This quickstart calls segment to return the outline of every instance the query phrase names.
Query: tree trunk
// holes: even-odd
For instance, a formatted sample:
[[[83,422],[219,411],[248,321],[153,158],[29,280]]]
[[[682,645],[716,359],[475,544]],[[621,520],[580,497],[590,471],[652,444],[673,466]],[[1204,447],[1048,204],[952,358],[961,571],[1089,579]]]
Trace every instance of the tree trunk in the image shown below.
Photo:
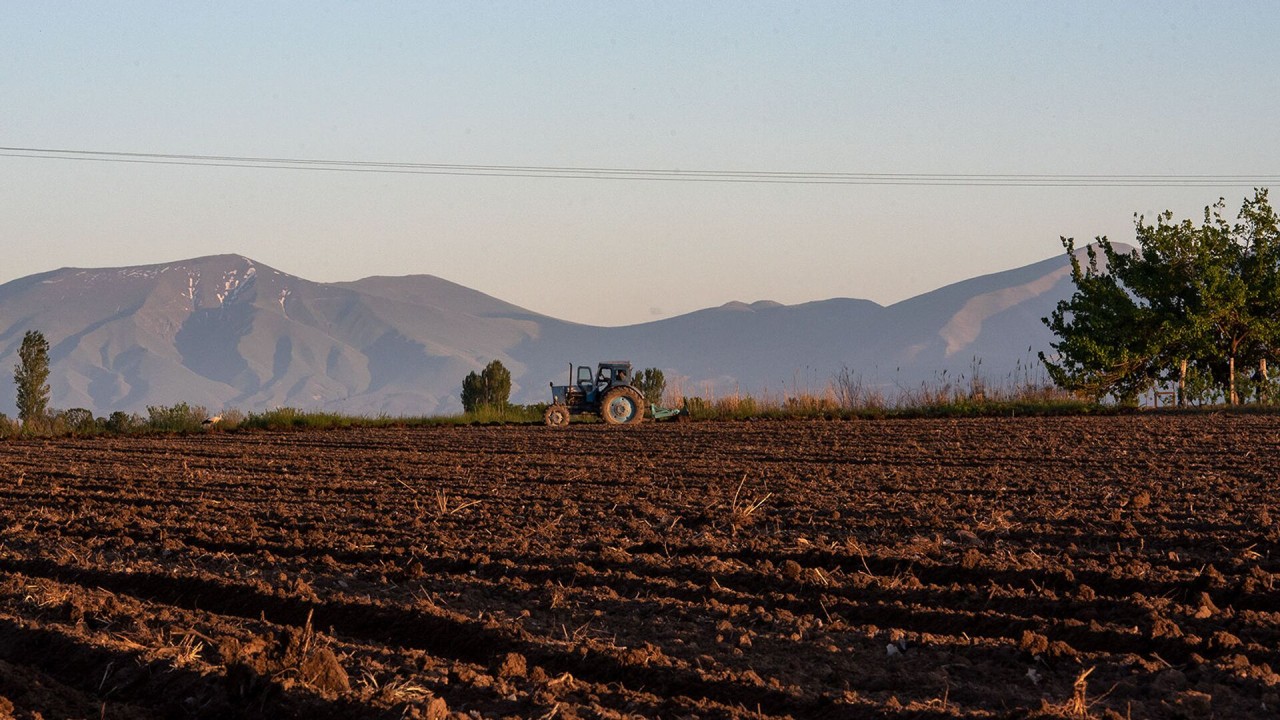
[[[1177,402],[1178,407],[1185,407],[1186,403],[1186,380],[1188,361],[1184,358],[1180,364],[1178,387]]]
[[[1234,406],[1238,403],[1238,398],[1236,389],[1235,366],[1235,358],[1234,355],[1229,358],[1229,405]]]
[[[1259,377],[1260,381],[1258,385],[1258,400],[1260,404],[1264,404],[1269,401],[1268,392],[1269,388],[1268,377],[1267,362],[1266,358],[1261,358],[1259,362]]]

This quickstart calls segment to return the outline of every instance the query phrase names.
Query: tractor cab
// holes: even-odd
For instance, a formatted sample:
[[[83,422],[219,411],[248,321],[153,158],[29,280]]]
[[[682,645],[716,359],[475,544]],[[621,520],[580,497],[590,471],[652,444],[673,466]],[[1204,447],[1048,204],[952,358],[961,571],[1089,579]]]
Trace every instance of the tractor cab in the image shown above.
[[[584,395],[589,396],[593,395],[596,389],[597,385],[596,381],[593,377],[592,367],[586,365],[577,366],[577,375],[576,386]]]
[[[586,406],[596,403],[603,394],[616,387],[631,385],[631,364],[627,362],[608,362],[599,364],[595,369],[589,365],[570,366],[573,385],[556,387],[552,382],[553,394],[553,403],[565,404],[580,412],[587,412]]]
[[[612,362],[608,363],[601,363],[598,367],[596,378],[596,386],[598,390],[603,391],[619,385],[630,385],[631,381],[630,374],[631,367],[630,363],[620,362]]]

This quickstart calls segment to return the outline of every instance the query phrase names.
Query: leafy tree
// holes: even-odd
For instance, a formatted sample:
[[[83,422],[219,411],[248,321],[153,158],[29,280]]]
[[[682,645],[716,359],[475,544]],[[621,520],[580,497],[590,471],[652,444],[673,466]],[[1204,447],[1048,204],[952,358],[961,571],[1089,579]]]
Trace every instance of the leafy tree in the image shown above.
[[[648,368],[640,371],[634,375],[633,384],[641,391],[648,405],[661,405],[666,386],[664,373],[659,368]]]
[[[1061,387],[1098,398],[1114,393],[1122,403],[1131,403],[1155,378],[1157,348],[1149,341],[1152,316],[1140,306],[1121,284],[1116,274],[1099,269],[1099,254],[1093,245],[1086,248],[1087,264],[1081,263],[1071,238],[1062,238],[1071,263],[1072,280],[1077,289],[1069,300],[1059,302],[1056,308],[1044,322],[1061,340],[1051,345],[1060,359],[1052,362],[1041,352],[1040,357],[1053,381]],[[1117,256],[1105,238],[1098,238],[1098,246],[1104,250],[1109,266],[1113,267]]]
[[[1244,303],[1248,315],[1253,318],[1254,334],[1246,340],[1249,346],[1244,358],[1245,366],[1259,367],[1259,374],[1255,377],[1259,392],[1265,397],[1270,380],[1267,376],[1265,363],[1280,355],[1280,219],[1267,200],[1267,191],[1263,189],[1255,193],[1255,198],[1244,202],[1238,218],[1240,222],[1232,231],[1246,251],[1242,254],[1241,274],[1244,279],[1246,292]]]
[[[92,412],[85,408],[71,408],[60,413],[59,418],[66,428],[74,432],[92,432],[98,428]]]
[[[1086,250],[1087,264],[1081,263],[1071,238],[1062,239],[1071,261],[1075,293],[1060,303],[1044,322],[1060,339],[1052,345],[1058,356],[1051,360],[1040,354],[1048,372],[1057,385],[1101,398],[1110,394],[1123,403],[1134,403],[1138,395],[1156,383],[1176,381],[1183,390],[1190,373],[1213,380],[1233,405],[1238,397],[1235,381],[1238,366],[1259,365],[1280,350],[1280,231],[1265,189],[1259,189],[1252,200],[1246,200],[1234,226],[1223,219],[1223,201],[1205,209],[1203,222],[1198,225],[1189,220],[1174,223],[1171,211],[1158,215],[1153,225],[1136,215],[1136,250],[1119,253],[1104,236]]]
[[[464,412],[473,413],[483,404],[482,399],[485,393],[485,390],[481,374],[471,371],[464,379],[461,394],[461,401],[463,406]]]
[[[28,330],[25,334],[19,350],[19,364],[15,365],[14,378],[17,388],[16,402],[19,418],[25,424],[42,421],[47,417],[50,392],[50,388],[47,382],[50,372],[49,361],[49,345],[41,332]]]
[[[508,406],[512,382],[510,371],[498,360],[493,360],[478,374],[474,371],[468,374],[463,383],[461,399],[465,412],[474,413],[483,407],[504,408]]]
[[[114,411],[106,420],[104,424],[105,429],[109,432],[118,433],[126,433],[143,426],[145,422],[141,417],[136,414],[131,415],[122,411]]]

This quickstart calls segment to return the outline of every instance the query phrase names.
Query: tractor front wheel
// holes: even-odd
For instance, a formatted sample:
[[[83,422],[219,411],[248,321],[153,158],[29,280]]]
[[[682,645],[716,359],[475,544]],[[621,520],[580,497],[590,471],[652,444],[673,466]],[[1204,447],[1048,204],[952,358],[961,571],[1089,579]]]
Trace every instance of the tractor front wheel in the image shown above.
[[[601,402],[601,415],[606,425],[639,424],[644,419],[644,400],[638,391],[629,387],[619,387],[608,391],[604,396]]]
[[[563,427],[568,425],[570,421],[570,413],[568,409],[565,405],[557,404],[553,404],[548,407],[544,413],[544,422],[547,426],[554,427]]]

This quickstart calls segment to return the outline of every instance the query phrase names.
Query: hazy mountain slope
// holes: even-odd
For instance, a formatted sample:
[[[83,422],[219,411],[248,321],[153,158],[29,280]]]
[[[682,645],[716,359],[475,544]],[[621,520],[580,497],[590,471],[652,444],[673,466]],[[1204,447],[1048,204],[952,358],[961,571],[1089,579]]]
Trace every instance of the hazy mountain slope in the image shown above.
[[[967,280],[888,306],[882,332],[877,333],[876,340],[868,349],[868,356],[880,359],[880,365],[933,371],[967,369],[976,355],[990,365],[1003,367],[1027,355],[1028,346],[1044,350],[1052,336],[1039,320],[1049,314],[1057,302],[1071,293],[1070,270],[1065,258],[1055,258],[1024,267]]]
[[[1040,375],[1035,353],[1047,349],[1052,336],[1041,321],[1072,289],[1066,257],[1057,258],[960,282],[886,307],[865,300],[835,299],[788,306],[771,303],[734,303],[656,322],[620,328],[562,328],[547,331],[541,342],[513,351],[528,363],[530,370],[563,381],[568,361],[587,362],[610,357],[630,358],[641,366],[660,366],[670,378],[683,379],[686,394],[726,394],[739,389],[755,393],[822,392],[835,374],[845,367],[888,394],[947,376],[970,375],[977,358],[984,378],[991,382],[1026,378],[1029,364],[1033,375]]]
[[[521,363],[504,352],[538,328],[516,319],[474,317],[465,313],[367,294],[347,286],[313,283],[237,256],[223,255],[152,266],[100,270],[64,269],[0,285],[0,362],[12,368],[25,329],[40,329],[49,341],[54,369],[50,382],[55,407],[88,407],[100,413],[116,409],[144,411],[146,406],[185,401],[215,409],[229,406],[256,409],[285,405],[340,408],[354,412],[427,413],[443,409],[439,400],[453,398],[461,376],[497,356],[516,369]],[[0,409],[13,412],[11,398]]]
[[[976,356],[987,379],[999,382],[1047,346],[1050,336],[1039,320],[1072,291],[1065,257],[959,282],[887,307],[865,300],[843,298],[786,306],[771,302],[732,303],[650,323],[605,329],[557,320],[433,276],[373,277],[342,283],[314,283],[236,255],[220,255],[157,265],[107,269],[62,269],[0,284],[0,367],[12,369],[24,330],[40,329],[51,343],[53,404],[57,407],[88,407],[100,414],[184,401],[217,410],[228,407],[257,410],[284,405],[362,413],[423,414],[456,411],[462,377],[496,358],[513,371],[515,401],[545,401],[548,381],[563,382],[569,364],[628,358],[639,367],[658,366],[688,394],[821,392],[843,366],[887,390],[913,387],[925,380],[968,373]],[[12,393],[0,393],[0,411],[13,413]]]
[[[354,290],[363,294],[376,296],[415,306],[426,306],[462,312],[479,317],[493,317],[547,320],[551,319],[480,292],[432,275],[410,275],[397,277],[373,276],[354,281],[333,283],[333,285]]]
[[[734,390],[780,392],[797,384],[814,386],[816,368],[824,368],[820,383],[824,387],[831,374],[825,368],[836,368],[858,343],[858,336],[884,309],[867,300],[838,299],[786,307],[772,302],[733,303],[651,323],[613,328],[563,326],[547,327],[537,343],[528,343],[512,352],[528,364],[530,372],[563,382],[569,361],[585,363],[614,358],[631,360],[640,367],[661,367],[671,381],[684,381],[686,393],[730,392]]]

